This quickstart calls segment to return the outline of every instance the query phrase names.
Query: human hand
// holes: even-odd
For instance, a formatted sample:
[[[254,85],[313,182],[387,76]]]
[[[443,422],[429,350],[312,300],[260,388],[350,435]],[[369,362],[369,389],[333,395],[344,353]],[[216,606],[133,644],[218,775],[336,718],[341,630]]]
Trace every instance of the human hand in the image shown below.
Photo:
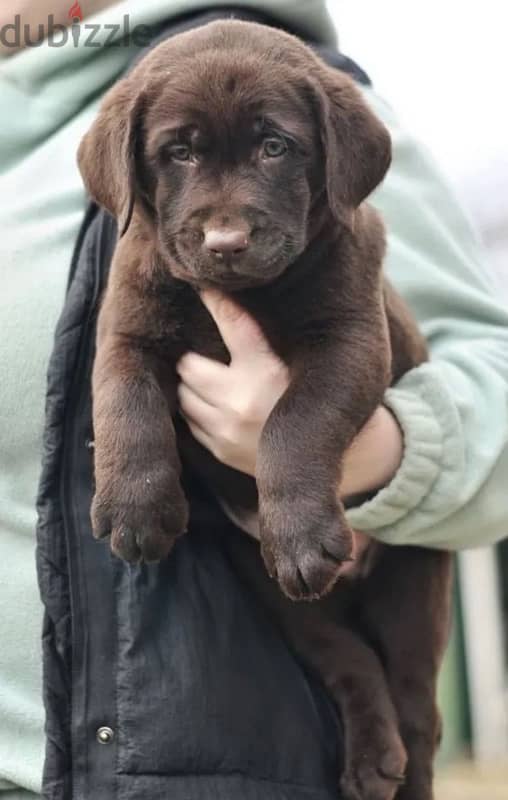
[[[257,323],[249,314],[227,297],[214,290],[206,290],[201,297],[216,323],[231,357],[231,363],[227,366],[194,353],[187,353],[178,361],[177,370],[181,380],[178,391],[181,412],[196,439],[213,453],[223,463],[254,476],[256,469],[256,454],[261,433],[271,411],[290,383],[289,370],[271,350]],[[377,490],[387,484],[395,474],[401,462],[403,450],[402,434],[396,420],[386,407],[379,406],[344,455],[342,476],[339,491],[342,498]]]
[[[257,449],[262,430],[271,411],[289,384],[289,372],[285,364],[273,353],[255,320],[239,306],[217,291],[207,290],[200,296],[216,323],[231,357],[229,367],[194,353],[187,353],[178,362],[177,371],[181,379],[178,391],[181,412],[195,438],[213,453],[217,459],[231,467],[251,475],[255,475]]]

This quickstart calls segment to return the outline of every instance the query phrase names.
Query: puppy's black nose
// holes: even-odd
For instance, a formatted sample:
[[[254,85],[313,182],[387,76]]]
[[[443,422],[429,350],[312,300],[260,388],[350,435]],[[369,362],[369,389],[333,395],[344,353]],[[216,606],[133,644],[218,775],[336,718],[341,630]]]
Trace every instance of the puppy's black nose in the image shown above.
[[[205,232],[204,247],[218,259],[220,259],[244,252],[249,246],[249,235],[245,230],[228,228],[211,228]]]

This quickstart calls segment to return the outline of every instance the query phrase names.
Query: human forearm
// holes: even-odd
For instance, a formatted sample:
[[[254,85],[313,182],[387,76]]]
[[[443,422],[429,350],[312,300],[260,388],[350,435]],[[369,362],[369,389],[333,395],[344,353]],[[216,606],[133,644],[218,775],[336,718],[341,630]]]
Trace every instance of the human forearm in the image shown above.
[[[508,470],[506,388],[498,373],[488,365],[488,343],[470,340],[462,350],[462,355],[450,353],[407,374],[396,387],[388,391],[385,400],[393,410],[404,432],[405,444],[402,463],[392,481],[371,500],[348,512],[349,523],[388,543],[433,546],[448,549],[461,549],[495,542],[508,533],[508,503],[506,497]],[[508,329],[505,349],[508,354]]]
[[[404,452],[401,466],[388,486],[367,503],[349,512],[349,522],[390,543],[426,545],[456,549],[493,542],[508,532],[508,504],[505,497],[508,480],[508,312],[496,299],[483,263],[485,257],[458,206],[426,152],[399,127],[390,109],[380,99],[370,96],[376,110],[390,127],[394,144],[394,159],[387,179],[373,199],[383,215],[389,231],[386,271],[390,280],[407,302],[427,339],[432,361],[408,373],[384,398],[404,431]]]
[[[396,473],[402,460],[404,446],[402,432],[393,414],[383,405],[378,407],[345,454],[343,469],[343,476],[339,486],[339,491],[342,498],[346,500],[357,495],[375,492],[390,482]]]

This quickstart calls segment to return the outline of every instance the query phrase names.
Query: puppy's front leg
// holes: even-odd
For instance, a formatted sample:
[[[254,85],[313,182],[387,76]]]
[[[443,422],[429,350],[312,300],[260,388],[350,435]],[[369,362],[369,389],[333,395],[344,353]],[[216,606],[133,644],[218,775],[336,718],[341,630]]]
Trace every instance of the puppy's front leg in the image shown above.
[[[167,556],[177,537],[186,530],[188,515],[187,505],[179,480],[180,467],[167,393],[162,392],[159,378],[165,374],[156,357],[134,344],[128,337],[107,334],[99,341],[93,374],[93,413],[95,444],[95,469],[96,491],[92,508],[92,524],[95,537],[101,538],[111,535],[111,547],[114,553],[129,562],[156,561]]]
[[[273,410],[263,431],[258,452],[256,475],[259,494],[260,533],[263,554],[269,573],[277,577],[284,592],[292,599],[313,599],[329,591],[337,577],[342,562],[351,558],[352,535],[338,497],[341,458],[346,448],[381,401],[388,381],[389,359],[387,338],[383,334],[383,320],[377,326],[371,318],[362,325],[353,325],[337,340],[307,347],[292,368],[293,378],[290,386]]]

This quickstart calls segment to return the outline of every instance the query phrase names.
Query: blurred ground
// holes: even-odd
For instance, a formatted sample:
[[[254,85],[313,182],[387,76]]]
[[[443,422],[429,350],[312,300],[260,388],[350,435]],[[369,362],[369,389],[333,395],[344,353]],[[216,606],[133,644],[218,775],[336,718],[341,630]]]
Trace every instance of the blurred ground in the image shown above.
[[[491,764],[483,766],[475,766],[468,762],[439,771],[436,783],[435,800],[508,800],[508,764],[499,765]]]

